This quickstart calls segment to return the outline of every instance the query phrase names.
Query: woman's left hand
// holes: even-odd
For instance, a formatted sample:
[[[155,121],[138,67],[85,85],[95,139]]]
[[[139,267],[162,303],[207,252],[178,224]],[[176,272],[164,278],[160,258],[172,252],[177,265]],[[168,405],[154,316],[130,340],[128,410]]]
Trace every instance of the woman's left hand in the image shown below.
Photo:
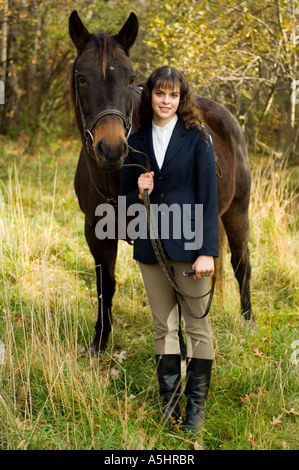
[[[213,256],[200,255],[196,260],[192,266],[192,270],[193,268],[195,270],[195,274],[193,275],[194,279],[198,279],[205,276],[212,277],[214,273],[215,268],[214,264],[214,260]]]

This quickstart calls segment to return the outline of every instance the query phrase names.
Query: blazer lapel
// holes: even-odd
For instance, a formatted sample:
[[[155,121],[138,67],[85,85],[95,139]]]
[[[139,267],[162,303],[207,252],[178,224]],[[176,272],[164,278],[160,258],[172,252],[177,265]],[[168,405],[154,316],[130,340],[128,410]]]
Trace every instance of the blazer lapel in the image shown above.
[[[174,129],[167,149],[162,167],[161,169],[163,169],[171,160],[175,155],[176,153],[180,151],[184,143],[184,137],[187,133],[187,131],[182,121],[178,120]]]
[[[148,156],[151,163],[155,168],[156,170],[160,172],[161,171],[159,167],[156,159],[154,150],[153,145],[152,130],[152,126],[148,127],[144,130],[144,144],[145,152]]]
[[[155,167],[156,171],[161,172],[166,165],[170,162],[177,152],[179,152],[184,144],[184,137],[188,132],[185,127],[182,121],[178,120],[172,134],[165,156],[163,164],[161,170],[159,167],[155,155],[153,145],[152,131],[152,127],[150,126],[143,130],[142,134],[142,138],[144,142],[144,150],[147,154],[150,160],[151,164]]]

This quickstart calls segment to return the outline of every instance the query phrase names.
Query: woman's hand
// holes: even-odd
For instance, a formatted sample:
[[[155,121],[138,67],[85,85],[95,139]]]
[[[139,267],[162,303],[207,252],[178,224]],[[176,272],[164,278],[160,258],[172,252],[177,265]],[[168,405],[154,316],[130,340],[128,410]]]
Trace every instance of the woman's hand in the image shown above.
[[[200,255],[196,260],[192,266],[192,268],[197,272],[193,275],[194,279],[198,279],[205,276],[212,277],[214,273],[215,268],[214,265],[214,260],[213,256]]]
[[[139,196],[138,194],[139,199],[143,200],[143,192],[146,188],[148,190],[148,194],[150,195],[153,189],[154,185],[154,173],[153,171],[146,173],[145,173],[139,176],[138,180]]]

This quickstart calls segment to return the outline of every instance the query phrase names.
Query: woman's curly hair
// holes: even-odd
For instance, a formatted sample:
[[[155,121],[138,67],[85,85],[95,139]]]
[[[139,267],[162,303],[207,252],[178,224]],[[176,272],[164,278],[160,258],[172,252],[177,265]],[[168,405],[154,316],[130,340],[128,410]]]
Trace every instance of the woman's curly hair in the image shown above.
[[[153,89],[161,88],[162,89],[174,89],[177,85],[180,90],[180,101],[177,113],[178,117],[183,121],[187,129],[195,128],[202,132],[206,138],[208,134],[203,127],[199,109],[197,105],[195,96],[192,92],[189,84],[183,74],[173,67],[167,66],[162,66],[154,71],[150,76],[144,86],[139,109],[139,119],[140,127],[144,127],[151,125],[153,117],[152,103],[152,93]]]

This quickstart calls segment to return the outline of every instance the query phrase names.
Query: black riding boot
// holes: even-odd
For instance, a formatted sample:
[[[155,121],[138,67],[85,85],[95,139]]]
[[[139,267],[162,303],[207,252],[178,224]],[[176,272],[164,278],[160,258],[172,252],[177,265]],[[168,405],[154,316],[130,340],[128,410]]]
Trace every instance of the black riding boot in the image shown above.
[[[181,373],[181,355],[156,355],[157,369],[157,373],[158,377],[160,394],[163,398],[164,411],[163,416],[165,422],[170,425],[175,424],[180,418],[180,407],[179,402],[181,395],[180,391]]]
[[[197,432],[203,424],[204,418],[205,403],[208,393],[210,383],[212,364],[212,360],[192,358],[193,359],[188,359],[187,366],[187,379],[186,383],[185,394],[188,400],[186,410],[186,426],[190,431]]]

